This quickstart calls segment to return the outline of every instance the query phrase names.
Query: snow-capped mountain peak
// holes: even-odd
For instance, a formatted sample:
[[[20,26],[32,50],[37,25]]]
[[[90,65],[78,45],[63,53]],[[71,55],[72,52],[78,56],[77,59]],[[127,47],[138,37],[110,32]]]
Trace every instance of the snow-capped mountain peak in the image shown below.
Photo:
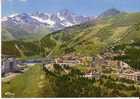
[[[30,27],[34,29],[44,26],[49,28],[54,31],[56,30],[63,29],[63,28],[75,25],[82,23],[83,23],[90,20],[90,18],[89,17],[79,16],[73,13],[66,9],[63,10],[59,11],[55,13],[46,13],[38,12],[30,14],[25,13],[17,14],[18,13],[14,14],[13,14],[9,16],[5,17],[2,18],[2,22],[3,26],[10,26],[23,27],[23,28],[28,26],[28,28]]]

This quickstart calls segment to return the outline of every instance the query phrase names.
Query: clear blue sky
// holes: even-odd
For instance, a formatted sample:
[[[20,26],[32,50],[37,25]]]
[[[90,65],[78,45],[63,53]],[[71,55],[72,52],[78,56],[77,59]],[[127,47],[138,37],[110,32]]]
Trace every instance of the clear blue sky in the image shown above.
[[[37,11],[44,12],[53,12],[51,13],[58,11],[58,10],[67,9],[71,10],[71,11],[80,15],[87,15],[87,16],[91,15],[96,16],[98,15],[105,10],[109,9],[110,8],[114,8],[125,11],[134,12],[140,12],[140,0],[3,0],[2,5],[2,15],[5,16],[15,13],[32,13]]]

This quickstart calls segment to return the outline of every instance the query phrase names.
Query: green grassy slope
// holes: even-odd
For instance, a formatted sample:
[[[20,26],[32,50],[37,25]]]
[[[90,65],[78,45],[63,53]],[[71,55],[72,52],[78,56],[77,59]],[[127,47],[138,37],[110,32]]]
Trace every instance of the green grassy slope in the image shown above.
[[[14,55],[18,57],[22,57],[22,53],[23,54],[26,56],[30,56],[39,55],[40,53],[40,48],[38,42],[30,42],[16,41],[2,41],[2,54],[10,55]]]
[[[8,82],[2,83],[2,97],[41,97],[40,94],[41,93],[44,82],[43,81],[45,74],[43,71],[41,66],[37,65],[32,67],[31,66],[30,70],[29,70],[23,74],[19,75],[15,78]],[[7,95],[4,93],[9,92],[14,93],[14,96],[10,95]]]
[[[30,33],[28,29],[28,31],[21,28],[15,27],[10,28],[6,27],[2,27],[2,41],[6,41],[17,40],[32,41],[39,40],[44,36],[48,34],[50,32],[49,29],[44,27],[39,29],[34,32],[35,31],[30,31]]]
[[[2,31],[2,38],[1,36],[3,42],[4,41],[10,41],[15,39],[11,33],[10,34],[8,30],[7,32],[7,30],[3,28]]]

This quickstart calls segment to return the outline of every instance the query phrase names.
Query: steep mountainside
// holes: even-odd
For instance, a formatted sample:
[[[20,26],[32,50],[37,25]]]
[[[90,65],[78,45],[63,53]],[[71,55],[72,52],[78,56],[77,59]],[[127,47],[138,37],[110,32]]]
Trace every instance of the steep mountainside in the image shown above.
[[[121,51],[125,52],[125,55],[120,55],[114,58],[115,59],[123,61],[127,63],[134,68],[139,69],[140,69],[140,23],[139,23],[137,24],[136,24],[132,27],[129,29],[129,33],[123,40],[125,43],[125,41],[129,41],[129,42],[124,44],[124,43],[121,44],[114,46],[113,50],[116,52],[120,52]]]
[[[91,55],[91,56],[105,50],[107,48],[108,48],[121,44],[128,43],[132,41],[134,42],[140,39],[140,31],[135,27],[140,23],[138,19],[140,19],[140,13],[126,14],[128,13],[122,13],[115,16],[113,16],[97,20],[96,22],[92,22],[75,26],[74,27],[70,27],[63,30],[58,31],[48,35],[41,40],[42,44],[42,47],[47,48],[46,53],[50,53],[55,55],[59,54],[58,55],[67,53],[74,52],[78,54],[85,55]],[[124,19],[126,20],[121,20]]]
[[[23,29],[24,28],[14,27],[6,27],[8,28],[2,27],[2,41],[6,41],[17,40],[18,41],[19,40],[30,41],[39,40],[43,37],[49,33],[50,33],[49,29],[47,28],[41,28],[37,30],[35,31],[37,32],[29,32]]]

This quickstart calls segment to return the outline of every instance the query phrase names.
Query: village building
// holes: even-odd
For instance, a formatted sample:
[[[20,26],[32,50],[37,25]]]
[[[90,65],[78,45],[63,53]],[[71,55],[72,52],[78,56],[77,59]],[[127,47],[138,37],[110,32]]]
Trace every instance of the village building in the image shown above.
[[[81,77],[92,79],[95,78],[93,79],[99,80],[101,76],[100,73],[95,72],[91,71],[86,73]]]
[[[77,64],[82,64],[82,61],[79,57],[72,54],[73,55],[69,54],[64,56],[63,56],[55,59],[55,63],[61,65],[59,66],[64,66],[62,67],[67,66],[73,66]]]
[[[16,57],[15,56],[3,55],[2,56],[2,60],[1,69],[2,75],[3,75],[10,72],[16,72],[19,68],[18,69],[17,64]]]
[[[122,73],[126,71],[131,71],[132,69],[128,64],[122,61],[117,61],[117,65],[118,67],[119,73]]]
[[[140,83],[140,72],[135,72],[133,73],[124,73],[119,76],[122,78],[123,78],[131,80],[136,81]]]

